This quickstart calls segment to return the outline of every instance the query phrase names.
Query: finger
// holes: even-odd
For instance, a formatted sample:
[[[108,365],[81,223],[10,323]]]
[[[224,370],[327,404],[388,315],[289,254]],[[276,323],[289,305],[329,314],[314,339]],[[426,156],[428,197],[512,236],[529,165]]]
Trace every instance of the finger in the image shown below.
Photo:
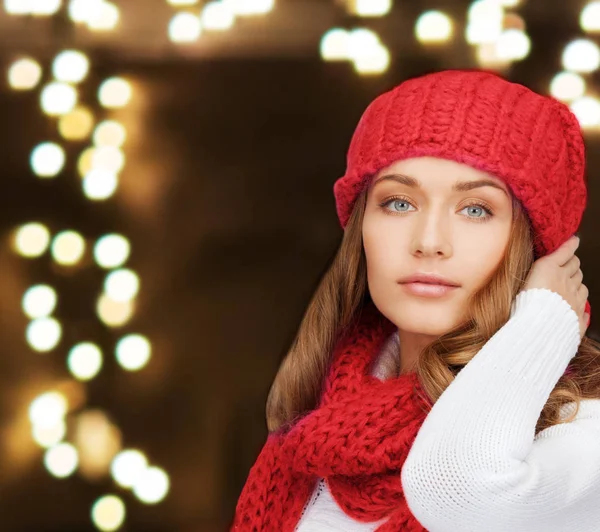
[[[571,280],[577,284],[578,285],[582,283],[583,279],[583,273],[581,269],[579,269],[575,274],[571,276]]]
[[[573,255],[577,248],[579,247],[580,241],[578,237],[573,236],[557,249],[556,251],[549,255],[559,266],[563,266]]]
[[[564,265],[563,267],[569,277],[573,277],[577,272],[580,268],[581,263],[579,258],[574,254]]]

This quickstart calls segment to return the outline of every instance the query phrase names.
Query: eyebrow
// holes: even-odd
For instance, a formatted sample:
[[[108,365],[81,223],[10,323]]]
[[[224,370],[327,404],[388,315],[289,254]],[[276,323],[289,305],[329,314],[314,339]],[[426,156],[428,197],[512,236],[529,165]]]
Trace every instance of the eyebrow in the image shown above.
[[[488,186],[499,189],[508,196],[508,194],[503,186],[493,181],[488,179],[478,179],[480,180],[458,182],[453,185],[452,190],[458,192],[463,192],[482,187]],[[392,180],[412,188],[422,188],[420,182],[415,178],[401,174],[387,174],[378,179],[373,185],[374,186],[380,182],[390,180]]]

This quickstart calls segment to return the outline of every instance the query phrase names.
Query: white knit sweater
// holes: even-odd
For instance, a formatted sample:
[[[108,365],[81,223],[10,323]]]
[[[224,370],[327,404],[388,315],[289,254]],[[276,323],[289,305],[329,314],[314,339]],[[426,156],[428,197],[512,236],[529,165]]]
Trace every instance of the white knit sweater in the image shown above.
[[[513,304],[511,318],[485,345],[458,375],[434,405],[421,427],[401,472],[402,487],[410,509],[419,522],[430,532],[600,532],[600,399],[583,400],[575,421],[553,426],[535,435],[535,425],[552,390],[575,354],[580,341],[577,315],[566,301],[550,290],[532,289],[520,293]],[[306,507],[297,528],[297,532],[372,532],[384,521],[361,523],[344,514],[332,498],[325,481],[321,480]],[[382,350],[374,374],[383,379],[383,368],[398,351],[396,334]],[[565,416],[572,410],[570,403],[562,409]]]

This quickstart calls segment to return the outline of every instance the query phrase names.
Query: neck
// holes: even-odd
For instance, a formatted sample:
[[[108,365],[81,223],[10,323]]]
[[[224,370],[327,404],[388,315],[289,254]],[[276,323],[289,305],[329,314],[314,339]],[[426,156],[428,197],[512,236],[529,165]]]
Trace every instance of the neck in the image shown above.
[[[400,350],[399,356],[400,358],[400,374],[410,373],[415,370],[420,354],[423,349],[435,339],[434,336],[398,329]]]

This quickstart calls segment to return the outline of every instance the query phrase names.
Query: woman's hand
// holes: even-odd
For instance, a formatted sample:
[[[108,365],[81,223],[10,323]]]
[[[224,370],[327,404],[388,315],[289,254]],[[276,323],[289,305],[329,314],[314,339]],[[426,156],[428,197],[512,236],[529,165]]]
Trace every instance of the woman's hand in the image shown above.
[[[581,240],[576,236],[572,237],[554,252],[535,261],[528,276],[523,290],[534,288],[545,288],[557,293],[569,303],[579,318],[580,332],[580,337],[583,337],[589,324],[589,315],[584,311],[589,292],[587,287],[582,282],[583,274],[580,268],[580,261],[575,252],[579,246]]]

